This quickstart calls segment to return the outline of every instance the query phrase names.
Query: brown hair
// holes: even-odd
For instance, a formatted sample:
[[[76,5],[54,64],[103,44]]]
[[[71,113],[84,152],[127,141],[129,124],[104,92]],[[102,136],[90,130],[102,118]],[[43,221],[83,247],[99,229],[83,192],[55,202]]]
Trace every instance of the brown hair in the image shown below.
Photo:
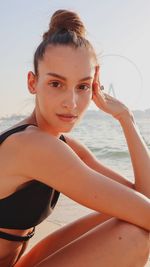
[[[48,31],[43,34],[43,40],[37,48],[34,55],[34,70],[36,75],[38,75],[38,61],[43,59],[46,49],[49,45],[67,45],[75,47],[73,48],[77,48],[83,46],[84,46],[91,50],[95,60],[97,62],[96,56],[93,48],[89,41],[86,39],[85,34],[86,36],[86,31],[83,23],[77,13],[71,11],[65,10],[58,10],[52,15]]]

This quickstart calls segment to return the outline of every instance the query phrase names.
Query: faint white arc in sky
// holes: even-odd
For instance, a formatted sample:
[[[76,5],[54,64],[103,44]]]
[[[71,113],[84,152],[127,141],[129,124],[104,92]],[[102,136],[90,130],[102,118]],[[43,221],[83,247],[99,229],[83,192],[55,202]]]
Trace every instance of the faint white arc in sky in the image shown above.
[[[133,65],[137,72],[140,79],[140,90],[142,90],[143,86],[143,77],[141,72],[139,68],[135,62],[126,56],[118,54],[105,54],[101,55],[101,58],[108,57],[118,57],[123,59],[127,61],[131,64]]]

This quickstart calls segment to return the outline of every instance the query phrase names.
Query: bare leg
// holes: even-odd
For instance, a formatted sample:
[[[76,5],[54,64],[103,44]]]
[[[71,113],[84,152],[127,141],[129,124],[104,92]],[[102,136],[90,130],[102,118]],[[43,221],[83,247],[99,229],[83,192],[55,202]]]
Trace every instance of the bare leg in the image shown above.
[[[66,240],[65,238],[76,232],[78,228],[75,227],[75,222],[72,230],[68,226],[68,234],[66,226],[64,233],[62,229],[58,230],[57,235],[53,238],[49,237],[39,243],[36,247],[32,249],[30,254],[25,255],[23,261],[19,261],[16,267],[33,266],[43,267],[50,266],[56,267],[61,265],[67,267],[73,266],[74,267],[79,266],[81,267],[86,266],[95,267],[99,266],[116,267],[142,267],[146,262],[149,252],[149,248],[148,233],[144,230],[133,225],[120,221],[116,219],[111,219],[106,222],[99,225],[86,233],[74,240],[74,235],[72,243],[70,239],[69,243],[65,245]],[[43,252],[47,247],[47,258],[42,260],[38,261],[38,257],[39,253]],[[59,244],[60,241],[59,249],[56,250],[55,244]],[[95,223],[98,222],[98,215],[96,220],[95,218]],[[65,240],[63,247],[62,244],[62,240]],[[36,263],[31,260],[36,259]],[[83,226],[87,225],[82,223],[82,227]],[[58,233],[60,230],[60,236]],[[73,228],[75,230],[72,232]],[[53,244],[55,249],[53,249]],[[83,220],[86,222],[86,219]]]
[[[107,215],[98,213],[99,212],[93,212],[89,214],[67,225],[52,233],[45,238],[43,239],[35,246],[25,255],[23,256],[15,266],[18,267],[27,267],[25,266],[31,267],[35,265],[36,263],[41,261],[58,250],[71,242],[90,230],[96,226],[110,219],[111,217]]]
[[[47,266],[59,267],[61,263],[61,267],[79,267],[77,266],[84,267],[100,267],[98,266],[105,267],[142,267],[146,263],[148,255],[149,249],[148,233],[144,230],[133,225],[123,222],[119,221],[116,219],[111,219],[101,225],[96,227],[77,239],[56,252],[51,255],[40,263],[34,266],[39,267],[49,267]]]

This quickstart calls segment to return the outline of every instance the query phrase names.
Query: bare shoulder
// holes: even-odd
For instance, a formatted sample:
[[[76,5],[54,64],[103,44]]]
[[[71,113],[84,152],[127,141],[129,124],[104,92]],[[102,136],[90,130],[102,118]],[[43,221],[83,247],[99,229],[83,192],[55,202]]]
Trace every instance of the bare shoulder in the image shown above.
[[[18,133],[14,135],[10,141],[10,145],[12,149],[15,156],[14,162],[15,162],[14,166],[16,166],[16,172],[31,179],[39,178],[42,181],[51,185],[53,184],[52,179],[47,182],[48,177],[55,177],[60,175],[63,176],[68,177],[69,173],[73,173],[73,170],[79,171],[79,169],[83,167],[83,163],[80,159],[76,152],[72,149],[70,145],[68,145],[60,139],[53,136],[43,131],[38,128],[33,126],[28,128],[30,129]]]
[[[11,151],[17,155],[17,152],[28,153],[28,148],[32,154],[36,151],[44,148],[45,151],[51,147],[51,151],[54,149],[61,149],[61,146],[65,146],[64,142],[61,141],[60,139],[53,136],[43,131],[39,128],[35,126],[31,125],[30,125],[23,131],[16,132],[16,133],[11,135],[5,140],[4,145],[7,151]],[[84,144],[72,137],[68,135],[64,135],[67,145],[67,147],[71,148],[72,152],[73,150],[79,158],[84,161],[87,157],[92,156],[93,156],[91,152]],[[60,146],[59,145],[63,143],[64,144]]]
[[[49,160],[51,160],[51,155],[54,159],[54,154],[61,153],[62,150],[65,150],[65,146],[67,150],[70,149],[62,140],[53,136],[37,127],[33,126],[31,126],[23,132],[18,132],[14,135],[12,135],[9,141],[11,147],[13,147],[13,152],[14,150],[16,157],[17,155],[22,156],[28,156],[28,158],[37,160],[38,154],[41,159],[45,159],[46,161],[46,156],[49,156]],[[20,159],[22,158],[21,156]]]
[[[6,139],[5,143],[9,146],[10,146],[17,150],[14,152],[21,151],[25,153],[29,148],[33,153],[32,149],[35,149],[36,146],[37,150],[44,147],[43,146],[43,145],[50,144],[54,146],[56,145],[54,144],[60,143],[60,140],[37,127],[32,125],[31,124],[28,128],[23,131],[16,132],[16,133],[11,135]],[[46,146],[44,146],[45,152],[46,150]]]

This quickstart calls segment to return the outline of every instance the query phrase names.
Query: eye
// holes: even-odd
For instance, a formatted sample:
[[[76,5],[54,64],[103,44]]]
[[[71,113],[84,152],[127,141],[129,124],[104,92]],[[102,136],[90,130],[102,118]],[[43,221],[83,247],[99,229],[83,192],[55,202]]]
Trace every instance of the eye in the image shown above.
[[[78,89],[79,87],[79,89],[84,91],[89,90],[91,86],[88,84],[82,84],[80,85],[79,85]]]
[[[62,86],[62,84],[58,81],[53,81],[48,83],[50,87],[58,88]]]

